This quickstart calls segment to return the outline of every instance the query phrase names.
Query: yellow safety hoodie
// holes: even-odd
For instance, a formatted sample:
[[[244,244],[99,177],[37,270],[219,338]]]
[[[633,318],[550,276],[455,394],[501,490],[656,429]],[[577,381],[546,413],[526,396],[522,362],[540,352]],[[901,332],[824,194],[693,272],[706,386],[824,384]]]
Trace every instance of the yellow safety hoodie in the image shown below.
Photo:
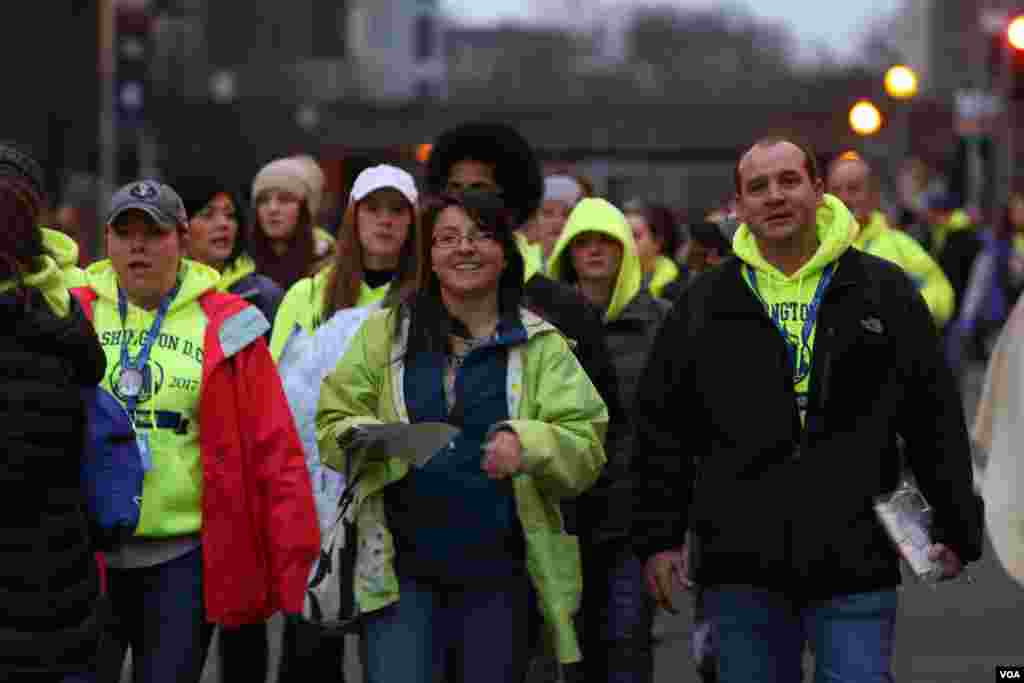
[[[876,210],[871,216],[869,223],[861,229],[854,243],[856,247],[867,253],[880,257],[898,265],[907,273],[924,299],[938,327],[945,325],[952,315],[955,301],[954,289],[939,265],[917,241],[902,231],[891,229],[884,215]]]
[[[278,361],[285,345],[296,326],[311,334],[322,322],[325,292],[335,267],[331,266],[321,270],[316,275],[299,280],[289,289],[282,300],[274,321],[270,345],[270,352],[275,361]],[[361,283],[357,306],[365,306],[382,300],[388,291],[390,283],[372,289],[364,282]]]
[[[524,282],[529,282],[532,277],[538,273],[544,271],[543,252],[542,246],[538,243],[530,243],[526,236],[519,232],[515,232],[515,238],[516,244],[524,262]]]
[[[216,286],[219,292],[229,292],[231,287],[245,277],[256,271],[256,265],[252,258],[246,254],[241,254],[227,267],[220,274],[220,278]]]
[[[951,234],[964,231],[972,230],[976,227],[972,222],[969,215],[963,209],[956,209],[951,214],[947,222],[935,225],[932,230],[931,245],[931,252],[934,257],[938,257],[941,253],[946,241]]]
[[[579,202],[570,214],[560,237],[553,249],[548,264],[548,273],[553,279],[564,280],[562,272],[572,255],[568,251],[572,239],[585,232],[597,232],[610,236],[623,246],[623,253],[618,275],[608,307],[604,314],[605,322],[615,320],[622,311],[641,289],[643,274],[631,229],[623,213],[609,202],[600,198],[585,198]]]
[[[37,260],[39,267],[35,272],[24,275],[22,281],[24,286],[36,289],[40,292],[53,312],[60,317],[66,317],[70,310],[70,295],[64,277],[55,260],[50,256],[43,256]],[[13,290],[17,285],[17,281],[11,280],[0,281],[0,294]]]
[[[166,538],[199,533],[201,524],[202,466],[200,452],[198,415],[204,343],[207,320],[199,301],[201,295],[216,288],[219,275],[213,268],[184,259],[179,274],[181,286],[166,315],[147,362],[153,382],[140,393],[134,420],[137,430],[148,437],[152,466],[145,474],[140,523],[135,536],[151,538]],[[116,274],[108,259],[91,265],[86,271],[87,283],[98,295],[93,307],[93,322],[107,359],[107,374],[101,385],[125,403],[117,388],[121,367],[121,345],[126,338],[129,352],[133,359],[139,354],[143,337],[150,329],[156,314],[128,303],[126,324],[123,329],[118,309],[118,288]]]
[[[654,268],[649,281],[648,288],[652,295],[656,297],[661,298],[665,286],[679,278],[680,272],[678,267],[674,261],[668,257],[663,255],[657,257]]]
[[[85,271],[78,266],[79,254],[79,248],[76,242],[69,236],[62,232],[43,227],[41,230],[43,238],[43,245],[47,252],[52,255],[64,276],[66,287],[70,289],[86,285]]]
[[[788,346],[795,350],[794,365],[794,386],[798,398],[807,396],[816,324],[809,329],[806,344],[802,337],[810,306],[826,267],[836,262],[843,253],[852,246],[857,224],[853,216],[842,202],[827,193],[817,212],[818,251],[793,275],[787,276],[765,260],[761,254],[753,234],[745,224],[741,225],[734,238],[733,247],[737,257],[745,263],[741,270],[746,283],[765,306],[772,321],[786,330]],[[756,279],[757,289],[752,283]]]

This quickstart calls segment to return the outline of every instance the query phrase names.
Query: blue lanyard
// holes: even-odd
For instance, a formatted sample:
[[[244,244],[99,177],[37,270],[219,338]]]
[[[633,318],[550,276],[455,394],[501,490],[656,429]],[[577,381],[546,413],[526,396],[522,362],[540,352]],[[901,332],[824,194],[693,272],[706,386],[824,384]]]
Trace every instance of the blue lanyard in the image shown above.
[[[808,307],[807,315],[802,330],[799,348],[790,343],[787,330],[778,318],[777,313],[773,314],[769,306],[760,293],[755,269],[745,266],[748,281],[754,293],[765,307],[771,320],[782,336],[791,355],[794,369],[794,383],[799,383],[809,371],[809,366],[805,367],[802,362],[804,350],[810,358],[810,337],[814,329],[817,315],[822,299],[834,272],[835,264],[830,262],[823,271],[813,297]]]
[[[153,345],[158,335],[169,308],[180,288],[180,280],[171,291],[161,302],[154,321],[142,341],[142,345],[139,353],[133,360],[129,354],[127,335],[125,328],[127,320],[127,300],[123,289],[118,288],[118,307],[122,329],[121,356],[121,370],[122,374],[126,369],[136,370],[147,373],[146,365]],[[140,393],[126,397],[126,409],[129,415],[133,415]]]

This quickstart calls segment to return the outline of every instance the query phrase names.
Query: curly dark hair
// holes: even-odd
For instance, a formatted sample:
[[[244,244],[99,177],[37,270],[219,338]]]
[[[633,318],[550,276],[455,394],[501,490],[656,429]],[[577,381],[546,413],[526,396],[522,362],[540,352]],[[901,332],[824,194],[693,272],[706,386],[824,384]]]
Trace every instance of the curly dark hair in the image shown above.
[[[514,211],[516,226],[523,224],[539,207],[543,194],[543,178],[539,162],[531,146],[519,132],[506,124],[479,121],[463,123],[442,133],[434,143],[427,165],[425,181],[428,193],[438,195],[444,192],[450,170],[459,161],[472,160],[493,165],[495,170],[495,178],[506,206]]]

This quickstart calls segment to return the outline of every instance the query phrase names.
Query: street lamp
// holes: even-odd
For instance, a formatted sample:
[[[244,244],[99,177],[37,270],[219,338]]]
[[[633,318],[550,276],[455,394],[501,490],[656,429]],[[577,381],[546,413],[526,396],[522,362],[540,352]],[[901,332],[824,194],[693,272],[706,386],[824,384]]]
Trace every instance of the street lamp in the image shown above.
[[[869,136],[878,132],[882,125],[882,116],[876,106],[867,100],[859,100],[851,109],[849,113],[849,122],[853,130],[858,134],[864,136]]]
[[[903,100],[912,98],[917,94],[918,86],[918,79],[916,73],[910,68],[904,65],[897,65],[892,67],[886,72],[884,80],[885,89],[888,94],[895,99]]]
[[[1006,31],[1007,39],[1011,47],[1017,50],[1024,50],[1024,14],[1013,18],[1008,25]]]

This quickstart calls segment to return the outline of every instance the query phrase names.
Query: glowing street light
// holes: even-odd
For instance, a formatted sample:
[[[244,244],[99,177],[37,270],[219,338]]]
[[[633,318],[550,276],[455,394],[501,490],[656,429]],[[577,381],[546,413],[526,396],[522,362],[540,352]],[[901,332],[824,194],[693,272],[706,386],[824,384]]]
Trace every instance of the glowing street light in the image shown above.
[[[904,65],[897,65],[892,67],[886,72],[884,81],[886,92],[892,97],[896,99],[908,99],[913,97],[917,94],[918,88],[918,79],[916,73],[911,69]]]
[[[869,100],[859,100],[851,109],[849,113],[849,121],[852,128],[856,133],[865,136],[873,135],[881,128],[882,122],[882,116],[878,109]]]
[[[1017,50],[1024,50],[1024,15],[1018,15],[1009,24],[1006,31],[1007,38],[1010,45]]]

